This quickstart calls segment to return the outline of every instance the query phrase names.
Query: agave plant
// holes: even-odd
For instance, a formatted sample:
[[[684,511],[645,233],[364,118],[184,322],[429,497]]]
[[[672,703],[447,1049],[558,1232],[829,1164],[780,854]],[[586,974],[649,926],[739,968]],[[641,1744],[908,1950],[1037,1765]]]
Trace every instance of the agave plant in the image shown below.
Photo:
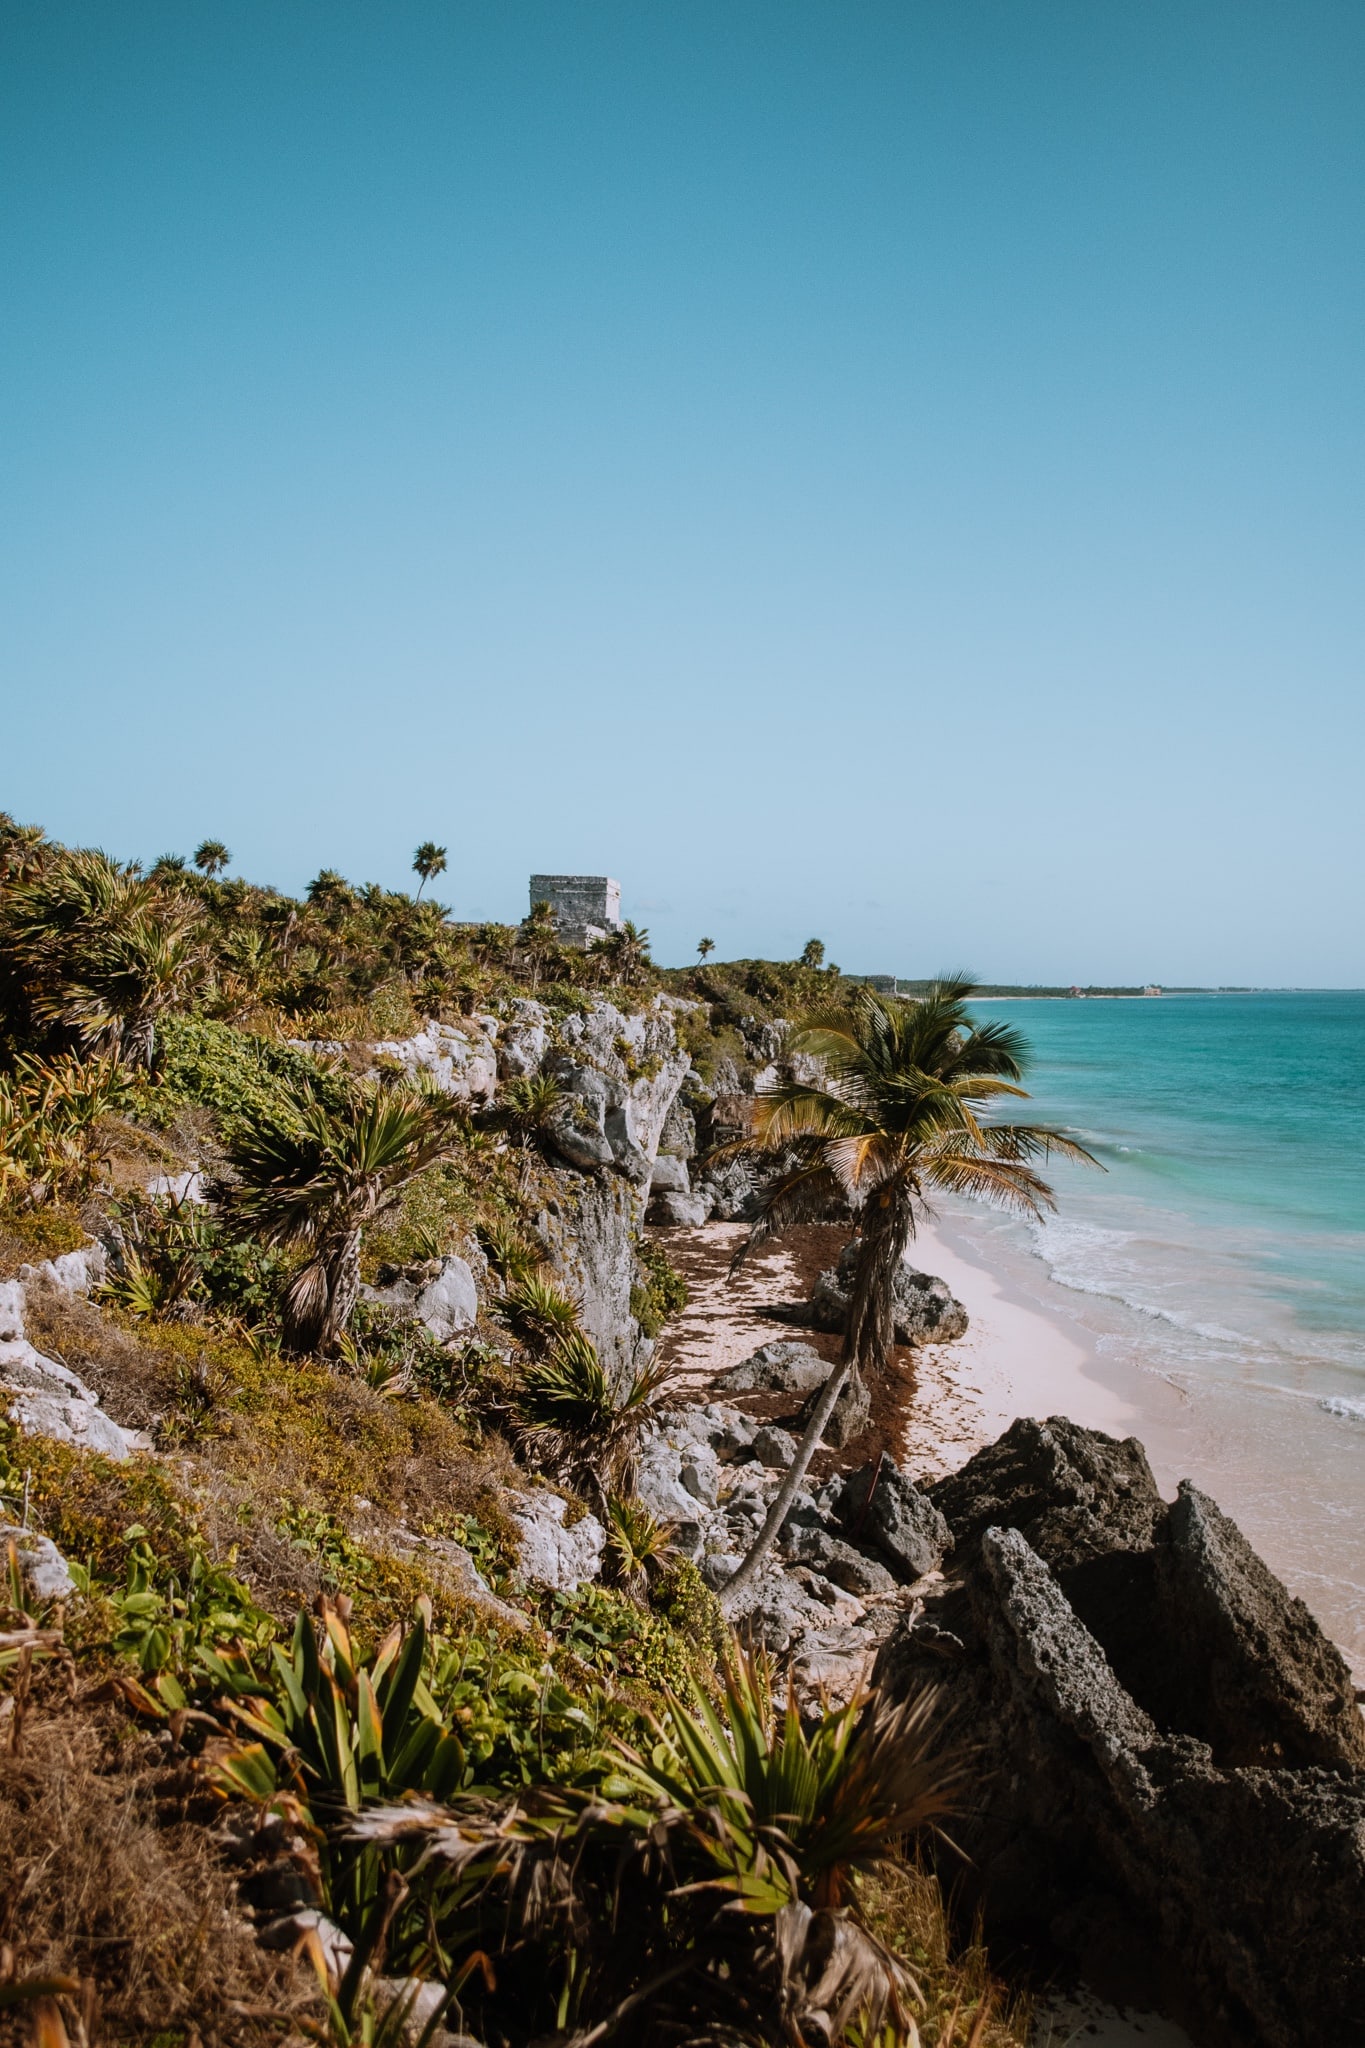
[[[495,1303],[497,1312],[516,1336],[533,1349],[541,1350],[581,1334],[577,1304],[552,1282],[533,1269],[513,1279]]]
[[[662,1569],[673,1552],[672,1527],[659,1523],[640,1500],[613,1494],[607,1499],[606,1544],[608,1566],[615,1582],[632,1595],[641,1594],[651,1577]]]
[[[733,1859],[735,1843],[749,1838],[788,1863],[796,1890],[817,1908],[839,1909],[849,1904],[852,1878],[892,1859],[902,1838],[933,1826],[950,1812],[962,1769],[941,1755],[933,1690],[894,1707],[867,1693],[857,1694],[843,1707],[825,1712],[810,1729],[803,1722],[792,1691],[779,1707],[768,1655],[732,1644],[722,1663],[722,1710],[697,1688],[690,1703],[671,1700],[650,1758],[634,1758],[631,1769],[640,1786],[691,1812],[721,1815],[733,1825],[716,1851],[724,1865]]]
[[[663,1366],[647,1366],[631,1380],[618,1398],[613,1396],[595,1346],[580,1329],[559,1339],[547,1355],[530,1363],[512,1399],[515,1433],[531,1461],[607,1505],[610,1493],[624,1494],[632,1487],[638,1436],[654,1419],[673,1380]]]

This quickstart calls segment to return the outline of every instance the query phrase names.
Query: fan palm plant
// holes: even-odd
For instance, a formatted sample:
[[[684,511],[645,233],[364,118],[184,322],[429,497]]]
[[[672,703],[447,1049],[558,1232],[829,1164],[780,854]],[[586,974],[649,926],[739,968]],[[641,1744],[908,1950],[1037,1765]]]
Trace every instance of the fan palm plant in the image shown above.
[[[205,839],[196,850],[193,857],[195,866],[206,876],[213,879],[227,867],[232,857],[225,843],[220,840]]]
[[[758,1243],[799,1224],[843,1214],[856,1220],[858,1252],[842,1355],[822,1389],[792,1465],[752,1548],[721,1594],[722,1606],[733,1612],[778,1532],[849,1375],[885,1369],[894,1341],[894,1283],[930,1189],[970,1195],[1028,1216],[1055,1207],[1054,1194],[1033,1163],[1052,1154],[1093,1164],[1091,1154],[1063,1133],[1035,1124],[987,1121],[984,1113],[1003,1097],[1026,1097],[1020,1082],[1028,1052],[1021,1034],[1004,1023],[973,1024],[967,1007],[976,985],[962,973],[941,980],[919,1002],[903,1002],[860,986],[844,1001],[819,1007],[800,1020],[786,1043],[786,1054],[812,1056],[822,1064],[824,1086],[789,1080],[757,1095],[755,1131],[723,1151],[781,1154],[795,1161],[769,1185],[736,1266]]]
[[[193,906],[184,899],[167,895],[149,878],[95,850],[64,851],[11,893],[0,947],[25,987],[36,1026],[74,1029],[86,1051],[112,1051],[128,1067],[150,1067],[154,1055],[156,1019],[163,1011],[191,995],[203,978],[204,963]]]
[[[306,1248],[309,1256],[288,1284],[283,1301],[283,1336],[287,1350],[336,1355],[359,1294],[363,1227],[395,1204],[405,1184],[455,1147],[460,1129],[460,1111],[451,1098],[404,1086],[371,1085],[357,1089],[339,1110],[328,1107],[308,1085],[297,1087],[282,1115],[257,1118],[228,1151],[232,1177],[218,1192],[224,1219],[273,1246]]]

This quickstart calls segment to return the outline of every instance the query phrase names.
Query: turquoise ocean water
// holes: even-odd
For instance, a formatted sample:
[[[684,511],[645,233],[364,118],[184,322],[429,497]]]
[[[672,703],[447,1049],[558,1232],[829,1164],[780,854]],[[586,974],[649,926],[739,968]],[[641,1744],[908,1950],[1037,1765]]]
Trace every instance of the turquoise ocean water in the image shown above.
[[[978,1251],[1013,1287],[1084,1336],[1098,1375],[1126,1398],[1164,1486],[1190,1475],[1234,1513],[1276,1569],[1313,1607],[1360,1667],[1365,1667],[1365,991],[982,1003],[976,1012],[1016,1024],[1032,1044],[1029,1113],[1078,1135],[1107,1170],[1055,1169],[1059,1214],[1032,1226],[957,1204],[942,1213],[964,1251]]]

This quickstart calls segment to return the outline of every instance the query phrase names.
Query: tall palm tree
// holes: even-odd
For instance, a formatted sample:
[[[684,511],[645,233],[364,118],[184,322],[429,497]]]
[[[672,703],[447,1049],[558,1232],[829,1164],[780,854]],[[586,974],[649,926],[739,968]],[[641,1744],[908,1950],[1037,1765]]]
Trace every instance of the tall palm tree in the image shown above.
[[[715,949],[715,943],[710,937],[703,937],[697,944],[698,961],[703,963]]]
[[[231,853],[222,840],[205,839],[196,850],[193,857],[195,866],[210,879],[216,878],[230,863]]]
[[[1056,1206],[1052,1190],[1030,1163],[1051,1154],[1095,1164],[1083,1147],[1055,1130],[1032,1124],[987,1122],[982,1114],[1001,1097],[1025,1097],[1020,1081],[1027,1055],[1023,1036],[1008,1024],[973,1024],[966,1007],[976,987],[966,974],[943,977],[920,1002],[905,1002],[858,987],[847,1000],[819,1007],[802,1019],[786,1042],[786,1053],[813,1056],[822,1063],[825,1086],[788,1082],[757,1095],[754,1136],[726,1149],[795,1155],[795,1162],[768,1188],[736,1266],[754,1246],[790,1227],[843,1212],[856,1220],[858,1252],[842,1354],[823,1388],[793,1462],[754,1545],[721,1594],[722,1606],[733,1610],[781,1526],[849,1375],[886,1368],[893,1342],[895,1277],[930,1189],[965,1194],[1032,1216]]]
[[[295,1353],[336,1354],[359,1295],[361,1237],[366,1224],[395,1204],[405,1184],[452,1149],[461,1129],[461,1113],[452,1098],[407,1087],[361,1086],[334,1110],[306,1085],[297,1088],[283,1116],[259,1118],[227,1152],[232,1175],[218,1190],[220,1211],[228,1222],[274,1246],[306,1248],[310,1255],[290,1281],[283,1302],[284,1347]]]
[[[447,870],[447,849],[429,840],[420,844],[415,852],[412,864],[413,870],[420,876],[418,894],[419,900],[426,883]]]

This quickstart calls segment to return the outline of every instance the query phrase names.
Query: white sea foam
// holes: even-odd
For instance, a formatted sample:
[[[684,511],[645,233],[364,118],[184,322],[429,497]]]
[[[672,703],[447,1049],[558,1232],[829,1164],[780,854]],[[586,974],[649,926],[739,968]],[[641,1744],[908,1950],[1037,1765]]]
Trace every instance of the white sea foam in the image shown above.
[[[1162,1282],[1157,1270],[1125,1249],[1141,1241],[1136,1233],[1108,1228],[1072,1218],[1050,1218],[1031,1226],[1034,1252],[1046,1263],[1051,1279],[1072,1291],[1114,1300],[1135,1313],[1212,1342],[1254,1346],[1255,1340],[1222,1324],[1206,1321],[1151,1298]]]
[[[1365,1421],[1365,1400],[1353,1400],[1343,1396],[1321,1398],[1317,1404],[1320,1409],[1329,1414],[1347,1419]]]

